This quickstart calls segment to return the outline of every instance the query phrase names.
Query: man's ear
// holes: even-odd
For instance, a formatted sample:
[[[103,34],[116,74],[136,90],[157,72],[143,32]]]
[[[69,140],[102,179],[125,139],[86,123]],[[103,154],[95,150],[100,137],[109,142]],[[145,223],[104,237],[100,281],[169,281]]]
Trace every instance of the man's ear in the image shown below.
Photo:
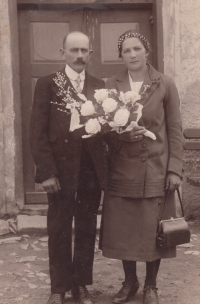
[[[62,48],[60,48],[60,52],[62,56],[63,59],[65,59],[65,50]]]
[[[93,54],[93,50],[89,50],[89,58],[90,60]]]

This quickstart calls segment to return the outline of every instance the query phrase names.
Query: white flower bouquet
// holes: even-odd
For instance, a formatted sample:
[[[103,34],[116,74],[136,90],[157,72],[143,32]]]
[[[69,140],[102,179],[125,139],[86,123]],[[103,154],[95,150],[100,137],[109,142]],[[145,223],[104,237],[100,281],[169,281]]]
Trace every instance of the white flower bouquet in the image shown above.
[[[138,93],[131,91],[125,93],[121,92],[118,93],[115,89],[102,89],[96,90],[94,95],[95,101],[90,101],[82,94],[77,94],[71,86],[67,86],[67,80],[64,74],[58,72],[54,78],[56,94],[59,98],[59,102],[50,101],[51,103],[56,104],[58,110],[71,115],[70,130],[71,132],[84,127],[87,134],[81,137],[86,138],[90,137],[100,132],[105,133],[112,131],[116,131],[117,133],[121,133],[131,131],[134,127],[138,125],[138,122],[142,115],[142,110],[143,106],[139,103],[139,100],[144,97],[147,91],[150,90],[152,85],[158,81],[156,80],[152,81],[151,85],[144,85],[144,91],[139,95]],[[144,135],[150,137],[153,141],[157,137],[147,129]]]
[[[96,102],[85,101],[80,108],[80,122],[84,116],[85,120],[84,125],[85,125],[85,129],[88,135],[83,135],[84,138],[90,137],[97,133],[101,131],[104,133],[111,131],[116,131],[117,133],[121,133],[131,131],[134,127],[138,125],[138,122],[142,115],[142,110],[143,106],[138,102],[141,98],[141,97],[138,93],[131,91],[124,93],[123,92],[117,93],[117,91],[113,89],[99,89],[101,90],[96,90],[94,96]],[[151,132],[147,130],[144,135],[149,137],[154,140],[156,139],[155,135]],[[81,98],[80,93],[78,98]]]

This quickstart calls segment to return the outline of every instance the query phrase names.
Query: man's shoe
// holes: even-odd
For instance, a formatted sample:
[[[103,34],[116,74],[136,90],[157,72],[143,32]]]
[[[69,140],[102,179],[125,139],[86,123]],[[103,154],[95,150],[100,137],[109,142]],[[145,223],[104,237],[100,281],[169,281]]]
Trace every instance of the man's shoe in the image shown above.
[[[90,295],[86,287],[87,286],[81,285],[75,285],[77,286],[73,286],[72,290],[72,294],[74,298],[76,301],[76,303],[81,304],[93,304],[92,300],[91,299]]]
[[[53,294],[53,292],[50,296],[48,301],[47,304],[64,304],[65,295],[64,293],[60,294]]]
[[[112,302],[115,303],[124,303],[128,301],[130,297],[135,295],[137,292],[139,288],[139,284],[138,280],[134,283],[128,282],[124,282],[122,283],[123,285],[121,289],[119,291],[114,298]]]
[[[157,292],[157,288],[152,286],[145,286],[144,289],[143,300],[143,304],[159,304]]]

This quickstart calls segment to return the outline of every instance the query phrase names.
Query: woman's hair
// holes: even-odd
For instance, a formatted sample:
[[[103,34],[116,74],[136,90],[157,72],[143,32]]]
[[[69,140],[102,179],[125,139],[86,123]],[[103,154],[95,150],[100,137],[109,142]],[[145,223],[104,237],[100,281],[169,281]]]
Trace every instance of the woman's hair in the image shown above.
[[[120,36],[118,40],[117,49],[119,53],[119,56],[121,59],[122,55],[122,45],[124,40],[128,38],[134,37],[139,39],[147,51],[150,51],[150,45],[146,37],[139,32],[140,31],[134,30],[129,30],[127,31]]]

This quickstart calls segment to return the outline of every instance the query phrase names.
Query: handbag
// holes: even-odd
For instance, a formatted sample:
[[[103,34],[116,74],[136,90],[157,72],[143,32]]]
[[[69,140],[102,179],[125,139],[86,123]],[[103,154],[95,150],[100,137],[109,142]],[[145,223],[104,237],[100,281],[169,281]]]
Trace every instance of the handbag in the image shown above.
[[[182,211],[182,217],[178,218],[173,218],[166,220],[162,220],[162,218],[165,206],[169,192],[169,190],[168,190],[161,213],[159,217],[158,228],[157,232],[156,243],[159,248],[168,248],[173,247],[177,245],[188,243],[190,242],[190,231],[187,223],[185,220],[184,215],[184,211],[179,189],[177,189],[178,196]]]

